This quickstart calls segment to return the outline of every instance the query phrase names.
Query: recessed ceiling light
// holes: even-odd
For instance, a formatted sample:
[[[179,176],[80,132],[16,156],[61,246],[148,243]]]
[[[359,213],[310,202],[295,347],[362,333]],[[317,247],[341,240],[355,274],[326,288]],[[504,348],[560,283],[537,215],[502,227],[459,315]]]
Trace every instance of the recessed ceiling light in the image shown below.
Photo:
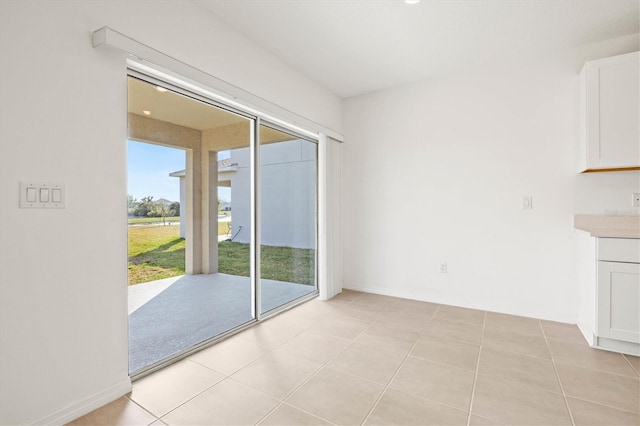
[[[404,0],[406,4],[416,4],[420,2],[420,0]]]
[[[142,110],[143,114],[149,116],[147,115],[151,115],[151,112],[148,110],[143,110],[143,112]]]
[[[159,92],[166,92],[169,90],[165,88],[160,86],[156,86],[156,90]]]

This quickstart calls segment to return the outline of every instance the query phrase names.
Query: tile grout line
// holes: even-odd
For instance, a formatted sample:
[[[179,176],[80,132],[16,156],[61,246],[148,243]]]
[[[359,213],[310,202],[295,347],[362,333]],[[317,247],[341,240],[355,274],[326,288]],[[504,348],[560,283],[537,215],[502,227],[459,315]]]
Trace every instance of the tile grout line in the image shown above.
[[[194,363],[207,369],[224,377],[224,378],[194,395],[161,416],[157,416],[151,412],[158,420],[160,420],[184,405],[193,400],[222,382],[227,379],[233,380],[231,376],[251,364],[273,352],[276,347],[282,345],[284,342],[281,342],[275,347],[269,349],[264,353],[241,368],[235,370],[229,374],[226,374],[214,369],[195,360],[191,359],[192,355],[183,359]],[[300,334],[308,329],[310,327],[307,327],[289,339],[286,339],[285,342]],[[262,344],[251,339],[243,338],[255,343]],[[239,333],[238,332],[238,338],[240,338]],[[210,347],[216,346],[214,345]]]
[[[580,365],[561,359],[556,360],[552,354],[549,345],[549,350],[552,357],[552,363],[560,384],[563,396],[565,396],[565,401],[567,401],[565,392],[556,369],[556,363],[566,365],[572,367],[614,376],[636,380],[640,383],[640,377],[634,377],[623,374],[595,368],[587,367]],[[590,400],[582,397],[572,396],[570,398],[611,409],[640,415],[640,411],[636,412],[617,406],[613,406],[599,401]],[[559,337],[547,337],[544,332],[545,340],[548,346],[548,339],[558,340],[572,343],[572,340]],[[619,353],[627,361],[625,354]],[[571,418],[574,418],[570,410],[569,410]],[[590,347],[588,347],[592,350],[600,350]]]
[[[587,399],[583,397],[573,396],[573,394],[570,398],[582,401],[587,403],[604,407],[618,411],[621,411],[635,414],[640,416],[640,411],[638,412],[631,411],[625,408],[621,408],[618,406],[614,406],[601,402]],[[617,375],[615,376],[630,378],[635,379],[631,377],[599,370],[587,369],[588,370],[599,372],[606,374]],[[578,367],[571,364],[566,364],[572,367],[583,368],[585,367]],[[636,380],[638,380],[640,385],[640,378]],[[552,392],[553,393],[559,394],[560,393]]]
[[[487,346],[487,349],[494,351],[497,351],[506,353],[514,355],[522,356],[533,359],[538,360],[550,362],[552,361],[551,357],[547,358],[539,356],[531,355],[525,352],[519,352],[515,350],[502,347],[493,346]],[[549,391],[552,392],[554,391]],[[553,392],[556,393],[558,392]]]
[[[285,404],[287,399],[319,373],[327,364],[329,362],[340,354],[349,347],[353,340],[352,341],[325,362],[326,363],[319,363],[311,360],[307,360],[321,366],[301,383],[291,391],[281,398],[277,398],[262,391],[250,385],[239,382],[228,375],[227,378],[262,393],[273,399],[277,399],[279,402],[273,409],[269,411],[256,422],[255,425],[259,425],[263,421],[280,407]],[[294,338],[307,331],[317,332],[324,335],[335,337],[335,336],[317,331],[311,329],[311,326],[307,326],[305,329],[291,338],[284,341],[273,347],[266,353],[248,364],[244,367],[233,372],[232,374],[234,374],[251,364],[262,358],[268,354],[282,347],[286,343]],[[291,404],[287,404],[287,405],[321,420],[325,421],[333,425],[336,425],[330,421]],[[358,336],[363,332],[369,328],[372,324],[369,324]],[[351,304],[352,301],[348,301],[347,305]],[[294,357],[298,355],[288,354]],[[306,360],[308,359],[301,357],[298,357]],[[332,314],[326,314],[330,317]],[[339,338],[345,340],[349,339]]]
[[[355,340],[358,337],[371,327],[374,323],[368,323],[370,324],[352,339],[348,339],[340,338],[344,340],[349,340],[349,343],[323,363],[319,363],[321,366],[300,384],[284,396],[276,407],[260,418],[256,425],[263,421],[269,415],[274,412],[277,408],[286,403],[289,398],[314,378],[325,368],[327,368],[329,363],[345,351]],[[332,424],[334,423],[324,418],[291,404],[287,404],[299,410]],[[336,336],[321,332],[318,333],[329,336],[338,337]],[[251,386],[247,385],[252,388]]]
[[[262,390],[255,387],[239,381],[229,376],[228,379],[240,385],[260,393],[265,396],[269,398],[277,401],[276,405],[273,409],[268,411],[264,416],[260,417],[258,421],[253,425],[257,425],[261,422],[272,413],[279,407],[285,403],[284,399],[290,395],[288,394],[282,399],[269,394]],[[299,407],[293,407],[306,413],[323,420],[327,420],[316,415],[309,413],[304,410],[297,408]]]
[[[213,372],[222,375],[224,378],[203,390],[194,395],[178,405],[163,415],[157,418],[160,420],[183,406],[224,381],[228,379],[233,380],[231,376],[243,368],[234,371],[229,375],[223,373],[219,371],[213,369],[196,361],[186,358],[184,360],[188,360]],[[274,349],[271,349],[262,355],[258,358],[250,362],[247,366],[270,353]]]
[[[591,371],[620,377],[633,379],[640,380],[640,378],[636,375],[632,376],[630,375],[612,371],[608,370],[604,370],[597,368],[588,367],[581,365],[573,363],[565,358],[561,358],[553,361],[554,363],[563,364],[576,368],[583,369]],[[598,348],[593,350],[599,350]]]
[[[151,424],[161,419],[159,417],[152,413],[147,409],[140,404],[130,398],[131,392],[128,394],[124,395],[125,398],[142,409],[143,410],[148,413],[156,419],[152,422],[148,424]]]
[[[470,426],[473,405],[474,401],[478,375],[479,373],[479,366],[481,357],[482,349],[482,344],[484,339],[484,335],[486,327],[486,322],[487,314],[485,310],[483,322],[483,326],[482,335],[478,352],[478,358],[476,364],[476,366],[472,388],[471,397],[467,419],[467,426]]]
[[[571,339],[568,339],[560,337],[556,337],[546,336],[543,330],[543,337],[551,358],[542,358],[534,355],[522,354],[534,358],[548,360],[550,360],[554,363],[565,364],[570,366],[617,376],[636,378],[640,379],[638,376],[640,373],[636,373],[637,374],[632,376],[622,373],[590,366],[581,365],[571,361],[568,357],[554,357],[552,354],[551,347],[549,343],[555,341],[561,342],[565,344],[576,345],[582,346],[582,343],[577,343]],[[606,351],[607,353],[618,354],[624,358],[626,362],[630,364],[631,370],[635,373],[635,370],[626,357],[625,354],[613,351]],[[594,348],[587,344],[586,347],[590,350],[600,350]],[[507,352],[518,353],[504,349],[499,349]]]
[[[274,412],[279,408],[285,405],[294,409],[300,411],[317,419],[328,423],[335,426],[339,426],[337,424],[317,415],[303,409],[292,405],[287,403],[282,399],[277,406],[266,414],[261,418],[260,418],[258,422],[254,423],[254,426],[258,426],[262,424],[266,418]]]
[[[587,399],[574,396],[570,398],[582,401],[619,411],[622,411],[635,414],[640,414],[630,410]],[[625,375],[617,373],[613,373],[606,371],[583,367],[572,364],[571,363],[559,362],[559,364],[565,364],[572,367],[581,368],[592,371],[625,378],[635,379],[637,378]],[[540,388],[537,389],[546,393],[551,393],[557,395],[564,395],[562,386],[560,386],[560,391],[556,391]],[[559,376],[555,370],[555,361],[551,359],[535,358],[551,362],[554,367],[554,373],[560,385]],[[523,355],[525,354],[515,352],[505,351],[501,349],[494,349],[518,355]],[[480,416],[492,419],[498,422],[498,420],[485,416]],[[514,381],[511,379],[504,379],[510,381]],[[640,378],[637,379],[640,383]]]
[[[279,400],[279,403],[271,410],[259,419],[254,425],[257,425],[264,421],[268,416],[274,412],[280,407],[285,404],[287,399],[314,378],[322,369],[326,367],[328,363],[349,347],[353,341],[353,339],[351,339],[350,343],[340,350],[333,356],[323,363],[321,363],[309,360],[308,361],[317,363],[321,366],[308,377],[299,385],[281,398],[276,398],[267,394],[260,390],[246,384],[242,384],[252,389],[259,391],[272,398]],[[334,423],[330,421],[291,404],[286,404],[305,413],[313,416],[329,423],[334,424]],[[306,331],[318,332],[320,334],[334,337],[338,337],[329,334],[313,330],[308,326],[301,332],[295,335],[297,336]],[[291,339],[288,339],[271,349],[268,353],[273,352]],[[358,336],[368,329],[372,324],[370,323]],[[247,366],[261,358],[261,357],[251,362]],[[347,305],[351,304],[352,301],[348,301]],[[299,358],[307,360],[306,358],[300,357]],[[340,338],[347,341],[349,339]],[[296,356],[298,355],[288,354],[292,356]],[[234,380],[229,375],[229,379]],[[326,315],[330,317],[331,313]],[[238,370],[231,374],[235,374]]]
[[[189,359],[191,357],[188,357],[181,361],[187,361],[192,362],[211,371],[224,377],[224,378],[207,387],[201,391],[195,394],[162,415],[158,416],[152,413],[150,413],[158,419],[156,420],[160,420],[178,409],[214,387],[226,379],[230,379],[230,376],[224,374],[205,365],[201,364],[196,361]],[[144,408],[134,400],[129,397],[130,400]],[[146,412],[147,411],[145,407]]]
[[[161,416],[157,417],[159,421],[160,420],[165,422],[161,419],[172,413],[186,404],[204,393],[220,383],[226,379],[223,379],[210,386],[183,402],[178,405]]]
[[[422,333],[418,333],[418,336],[413,344],[401,362],[392,376],[387,382],[382,391],[370,409],[361,423],[361,426],[365,424],[375,409],[395,378],[398,374],[400,370],[404,365],[420,339],[422,337]],[[435,316],[441,305],[438,305],[432,316],[423,329],[423,331],[426,330],[431,323]]]
[[[238,384],[260,393],[265,396],[269,398],[278,401],[274,408],[270,410],[261,417],[253,425],[257,425],[264,421],[266,418],[284,404],[286,399],[292,394],[290,393],[285,396],[286,397],[281,398],[271,395],[262,390],[248,384],[243,383],[231,377],[228,377],[229,380],[233,381]],[[290,404],[286,404],[298,410],[305,412],[305,413],[334,425],[334,423],[327,420],[321,417],[298,407],[294,406]],[[312,374],[314,377],[317,371]],[[319,371],[323,368],[319,368],[318,371]],[[294,389],[297,390],[298,388]]]
[[[542,320],[539,320],[540,326],[542,330],[546,345],[550,355],[552,364],[556,378],[560,387],[561,391],[570,420],[572,425],[576,426],[572,411],[568,403],[568,401],[559,373],[557,369],[556,362],[555,360],[549,344],[547,335],[542,324]]]
[[[320,367],[308,377],[292,390],[279,400],[279,404],[268,412],[254,424],[258,425],[265,420],[268,416],[274,412],[280,407],[285,404],[287,399],[310,381],[321,371],[326,367],[328,363],[349,347],[353,341],[353,339],[333,356],[323,363],[316,362]],[[307,414],[311,415],[322,420],[335,425],[334,423],[328,420],[307,411],[299,407],[290,404],[286,404]],[[334,337],[338,337],[323,332],[312,330],[310,325],[303,331],[310,331],[320,333],[318,334]],[[358,336],[363,332],[369,328],[372,324],[370,323]],[[352,304],[353,300],[346,303],[348,305]],[[282,346],[285,342],[278,344],[278,346]],[[314,362],[305,358],[301,357],[299,358]],[[253,389],[254,389],[251,385],[245,385]],[[271,350],[273,351],[278,347],[275,347]],[[331,317],[331,313],[326,315]],[[349,339],[340,338],[347,341]],[[288,354],[292,356],[296,356],[298,355]]]
[[[631,368],[635,375],[630,375],[622,373],[590,366],[581,365],[571,361],[568,357],[561,357],[552,359],[554,363],[565,364],[574,367],[617,376],[635,378],[640,380],[640,372],[637,372],[624,353],[598,349],[588,345],[584,346],[593,351],[602,351],[607,353],[620,355]],[[549,344],[549,340],[562,342],[562,343],[575,345],[576,343],[569,339],[557,337],[544,337],[551,355],[551,349]]]
[[[632,370],[636,372],[636,375],[640,377],[640,370],[636,370],[636,369],[629,359],[628,357],[627,359],[627,354],[622,353],[621,355],[630,366],[631,366]]]
[[[603,403],[585,399],[580,397],[572,396],[571,397],[571,398],[577,400],[588,403],[593,405],[597,405],[603,407],[618,411],[632,414],[640,417],[640,412],[635,412],[628,409],[616,407],[611,406]]]

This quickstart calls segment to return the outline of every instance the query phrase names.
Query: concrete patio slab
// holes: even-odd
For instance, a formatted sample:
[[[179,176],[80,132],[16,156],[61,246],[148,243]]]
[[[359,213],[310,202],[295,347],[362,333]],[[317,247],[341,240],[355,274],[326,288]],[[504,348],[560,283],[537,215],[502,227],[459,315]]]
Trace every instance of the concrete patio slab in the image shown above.
[[[136,373],[160,361],[170,357],[254,319],[251,310],[251,287],[249,278],[224,274],[208,274],[204,275],[186,275],[144,284],[139,284],[130,288],[132,299],[129,309],[129,373]],[[262,311],[265,312],[316,291],[314,286],[270,280],[262,280]]]

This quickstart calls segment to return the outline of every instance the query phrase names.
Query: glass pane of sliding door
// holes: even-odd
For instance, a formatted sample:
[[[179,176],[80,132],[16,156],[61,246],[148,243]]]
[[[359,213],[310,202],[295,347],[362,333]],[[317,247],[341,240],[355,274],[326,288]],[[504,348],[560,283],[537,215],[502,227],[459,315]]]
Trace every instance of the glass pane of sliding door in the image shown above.
[[[277,129],[262,125],[259,129],[259,181],[260,265],[259,277],[260,283],[260,313],[266,313],[295,300],[315,292],[317,288],[316,260],[317,228],[317,144]]]
[[[253,143],[255,120],[205,102],[180,90],[129,76],[128,123],[130,141],[146,142],[140,146],[179,148],[183,153],[183,164],[170,169],[161,168],[151,150],[141,157],[138,167],[153,171],[144,182],[147,186],[135,197],[130,197],[130,205],[143,197],[156,210],[175,205],[171,225],[164,217],[156,218],[145,212],[143,217],[131,217],[130,235],[141,235],[135,242],[130,238],[129,270],[144,278],[129,281],[129,373],[134,376],[150,368],[161,365],[182,354],[241,325],[255,320],[254,295],[250,274],[251,245],[251,187],[253,179],[250,148]],[[167,181],[172,181],[179,190],[167,196],[163,191]],[[130,165],[129,175],[136,175]]]

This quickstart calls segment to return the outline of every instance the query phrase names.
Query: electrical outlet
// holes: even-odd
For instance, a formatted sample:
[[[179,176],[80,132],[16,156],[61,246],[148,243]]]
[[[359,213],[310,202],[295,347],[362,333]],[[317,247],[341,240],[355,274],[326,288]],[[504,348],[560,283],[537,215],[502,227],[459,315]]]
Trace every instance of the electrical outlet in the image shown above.
[[[632,207],[640,207],[640,193],[633,193],[632,196]]]
[[[442,273],[447,273],[447,262],[441,262],[439,266],[439,272]]]

